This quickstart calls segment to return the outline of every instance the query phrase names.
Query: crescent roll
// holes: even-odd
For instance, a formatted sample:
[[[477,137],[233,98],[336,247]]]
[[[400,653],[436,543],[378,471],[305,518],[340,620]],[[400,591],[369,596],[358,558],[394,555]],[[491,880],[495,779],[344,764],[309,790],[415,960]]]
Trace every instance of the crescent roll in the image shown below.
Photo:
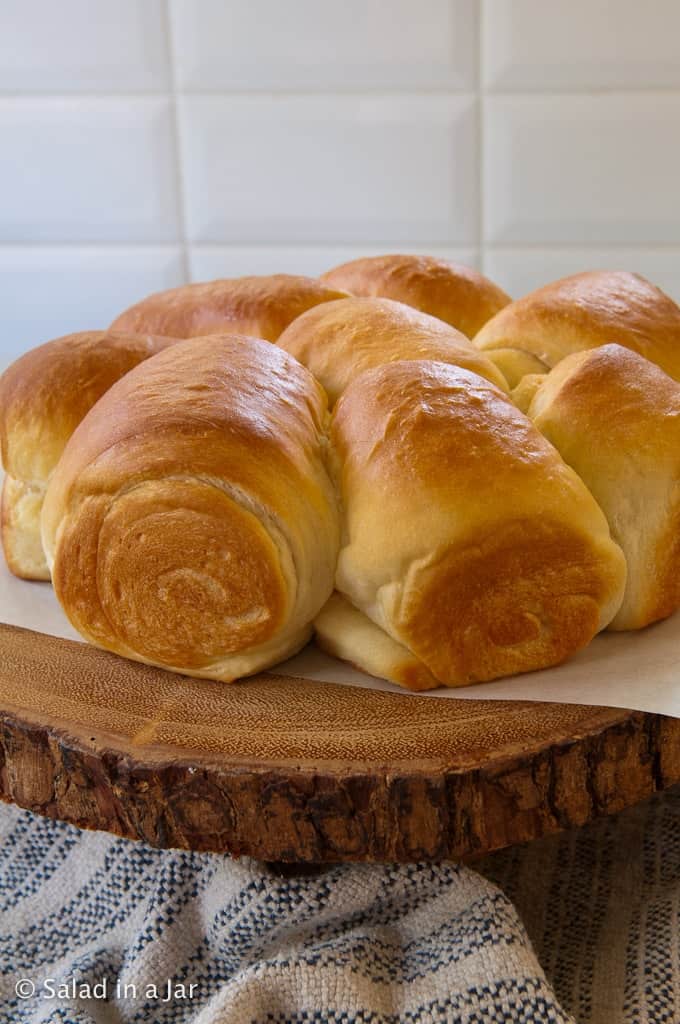
[[[91,331],[73,334],[48,342],[26,353],[13,363],[0,378],[0,439],[3,466],[6,472],[2,495],[2,540],[8,568],[16,575],[27,579],[50,580],[40,536],[40,513],[47,483],[71,434],[95,402],[119,379],[139,363],[173,343],[175,339],[132,335],[114,332]]]
[[[48,487],[42,514],[43,541],[57,596],[74,627],[90,642],[124,656],[178,672],[228,681],[267,667],[296,652],[310,637],[312,620],[331,593],[339,540],[339,511],[325,462],[327,414],[325,394],[307,370],[269,342],[230,334],[181,342],[140,366],[114,385],[89,413],[72,436]]]
[[[310,369],[326,390],[332,405],[354,378],[368,370],[385,363],[401,360],[432,359],[461,366],[486,378],[506,391],[507,386],[501,373],[463,334],[444,322],[400,302],[376,298],[349,298],[322,304],[308,311],[293,322],[279,338],[278,344]]]
[[[512,349],[533,356],[551,368],[572,353],[615,342],[638,353],[659,366],[669,375],[680,381],[680,307],[658,288],[639,275],[620,271],[595,271],[573,275],[547,285],[506,306],[482,327],[474,339],[476,346],[490,357],[495,349]],[[526,370],[534,374],[538,368]]]
[[[582,478],[607,517],[612,535],[626,556],[628,571],[626,589],[621,607],[609,627],[615,629],[635,629],[671,615],[680,605],[680,385],[655,365],[626,348],[613,344],[567,357],[543,381],[532,400],[529,413],[537,427]]]
[[[605,517],[585,485],[532,424],[497,387],[469,371],[443,363],[403,361],[369,371],[352,383],[334,409],[331,432],[333,462],[346,518],[335,583],[345,600],[325,608],[318,621],[321,643],[370,672],[418,689],[435,684],[454,687],[557,664],[590,641],[615,615],[623,598],[626,570],[624,555],[611,538]],[[388,638],[382,646],[375,638],[382,633]]]
[[[391,254],[353,260],[326,272],[320,278],[327,286],[339,288],[358,296],[383,297],[402,302],[449,323],[471,339],[486,322],[511,301],[510,297],[490,280],[471,268],[449,261],[429,256]]]
[[[330,300],[346,297],[346,293],[308,277],[282,274],[267,276],[252,276],[185,285],[150,295],[119,315],[112,325],[111,329],[169,335],[180,339],[224,332],[235,332],[275,341],[288,324],[309,308]]]

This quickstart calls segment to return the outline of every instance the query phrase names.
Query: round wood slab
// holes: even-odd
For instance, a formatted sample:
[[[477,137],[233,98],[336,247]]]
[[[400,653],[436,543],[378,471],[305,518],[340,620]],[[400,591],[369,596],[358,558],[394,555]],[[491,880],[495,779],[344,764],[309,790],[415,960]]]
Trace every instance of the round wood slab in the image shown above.
[[[122,659],[87,646],[0,624],[0,797],[41,814],[165,847],[220,851],[268,860],[316,863],[355,860],[413,861],[475,856],[625,808],[680,779],[680,720],[620,710],[546,703],[435,699],[364,690],[264,674],[231,685],[186,678]]]

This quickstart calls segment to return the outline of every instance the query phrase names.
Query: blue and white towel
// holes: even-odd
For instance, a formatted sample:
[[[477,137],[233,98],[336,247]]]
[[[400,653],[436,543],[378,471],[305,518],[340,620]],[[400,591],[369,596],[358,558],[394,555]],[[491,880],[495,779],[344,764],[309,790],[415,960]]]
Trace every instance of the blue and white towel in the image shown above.
[[[48,821],[12,807],[0,807],[0,1024],[132,1024],[341,1024],[440,1024],[547,1024],[678,1024],[680,1020],[680,790],[595,826],[494,855],[472,869],[455,865],[345,865],[287,879],[259,864],[213,855],[165,851]]]

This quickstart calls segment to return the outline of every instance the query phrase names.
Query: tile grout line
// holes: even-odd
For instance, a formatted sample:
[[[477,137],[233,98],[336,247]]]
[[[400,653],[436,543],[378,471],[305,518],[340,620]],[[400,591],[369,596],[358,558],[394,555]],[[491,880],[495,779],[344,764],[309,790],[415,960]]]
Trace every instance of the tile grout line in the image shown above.
[[[484,130],[485,126],[483,80],[484,71],[483,64],[483,27],[485,23],[484,12],[485,0],[481,0],[476,9],[477,13],[477,125],[478,137],[477,144],[478,210],[477,226],[478,240],[479,268],[482,273],[486,274],[486,259],[485,216],[486,194],[485,161],[485,147]]]
[[[290,100],[339,98],[356,99],[389,99],[446,97],[451,96],[464,97],[472,92],[470,88],[454,85],[429,87],[424,85],[384,87],[348,88],[340,86],[330,87],[289,89],[273,85],[269,88],[251,88],[223,87],[201,88],[188,86],[182,89],[182,94],[196,98],[224,97],[231,99]],[[25,101],[62,101],[90,99],[94,100],[143,99],[163,98],[167,93],[167,89],[70,89],[65,91],[49,90],[4,89],[0,87],[0,101],[18,100]],[[574,95],[589,94],[582,91]],[[680,88],[672,91],[680,94]],[[526,95],[542,94],[530,92]]]
[[[409,88],[403,86],[354,88],[333,87],[288,89],[273,86],[266,88],[207,88],[187,87],[182,89],[183,95],[198,98],[219,98],[276,101],[335,98],[340,99],[401,99],[410,97],[423,99],[470,96],[475,90],[461,86],[431,86],[419,85]],[[603,97],[618,98],[661,96],[680,99],[680,86],[632,86],[548,88],[505,88],[495,85],[483,91],[495,99],[507,98],[524,100],[559,99],[595,99]],[[0,88],[0,102],[17,101],[57,101],[156,99],[166,97],[166,89],[102,89],[36,90]]]
[[[164,0],[163,8],[164,12],[166,43],[170,80],[170,98],[172,110],[174,145],[176,197],[176,210],[179,227],[179,241],[181,248],[182,274],[185,282],[190,281],[190,264],[187,238],[185,185],[184,178],[180,137],[180,121],[178,108],[175,51],[172,27],[172,19],[170,11],[170,0]]]
[[[191,247],[198,249],[256,249],[260,250],[283,249],[302,250],[352,248],[370,250],[377,246],[400,246],[414,251],[425,246],[436,250],[477,251],[479,247],[473,242],[446,242],[423,239],[415,241],[374,238],[368,241],[349,238],[327,240],[327,236],[323,240],[294,242],[276,240],[268,241],[253,241],[242,239],[191,243]],[[558,252],[581,251],[644,251],[674,254],[680,250],[680,242],[628,241],[614,241],[580,242],[543,241],[537,242],[487,242],[484,247],[486,251]],[[35,249],[56,250],[60,249],[147,250],[165,250],[182,249],[182,242],[123,240],[44,241],[8,240],[3,239],[0,243],[0,252],[19,249]]]

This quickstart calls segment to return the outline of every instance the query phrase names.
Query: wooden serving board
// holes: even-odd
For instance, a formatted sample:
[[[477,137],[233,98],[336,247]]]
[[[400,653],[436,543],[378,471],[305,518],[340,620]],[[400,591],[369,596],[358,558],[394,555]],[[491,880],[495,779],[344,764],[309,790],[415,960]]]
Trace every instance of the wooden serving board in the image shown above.
[[[272,861],[315,862],[362,860],[410,861],[470,857],[618,811],[680,780],[680,720],[615,709],[544,703],[436,699],[372,691],[265,674],[231,685],[186,678],[119,658],[84,645],[0,624],[0,798],[45,815],[164,847],[220,851]]]

